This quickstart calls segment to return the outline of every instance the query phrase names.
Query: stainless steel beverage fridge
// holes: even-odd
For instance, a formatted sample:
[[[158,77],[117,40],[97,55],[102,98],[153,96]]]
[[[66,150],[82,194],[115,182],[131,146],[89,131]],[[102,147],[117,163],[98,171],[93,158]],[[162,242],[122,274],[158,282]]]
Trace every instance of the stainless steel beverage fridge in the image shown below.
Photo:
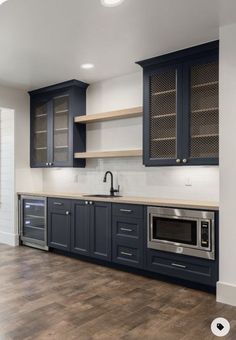
[[[48,250],[47,241],[47,199],[43,197],[25,196],[21,196],[19,200],[19,210],[20,232],[20,237],[21,243],[29,246],[45,250]]]

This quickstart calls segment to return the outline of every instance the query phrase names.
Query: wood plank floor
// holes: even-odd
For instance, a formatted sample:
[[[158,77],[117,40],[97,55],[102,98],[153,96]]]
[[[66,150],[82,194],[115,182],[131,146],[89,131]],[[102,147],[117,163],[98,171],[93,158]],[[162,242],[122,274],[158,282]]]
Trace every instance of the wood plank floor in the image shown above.
[[[25,247],[12,248],[4,245],[0,245],[0,340],[11,339],[56,339],[68,340],[72,339],[87,340],[91,339],[112,340],[120,339],[127,340],[131,339],[170,340],[208,340],[217,339],[211,334],[210,327],[211,321],[216,317],[225,317],[231,322],[231,333],[223,339],[236,340],[236,308],[216,303],[214,295],[147,278],[57,255]]]

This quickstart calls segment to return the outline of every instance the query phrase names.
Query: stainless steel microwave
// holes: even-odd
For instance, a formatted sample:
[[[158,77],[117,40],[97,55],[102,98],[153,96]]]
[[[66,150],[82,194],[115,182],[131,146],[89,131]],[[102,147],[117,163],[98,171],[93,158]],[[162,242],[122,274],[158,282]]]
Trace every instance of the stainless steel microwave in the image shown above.
[[[147,231],[148,237],[148,248],[191,256],[215,260],[215,216],[214,212],[193,210],[156,207],[148,207],[147,211],[148,215]]]

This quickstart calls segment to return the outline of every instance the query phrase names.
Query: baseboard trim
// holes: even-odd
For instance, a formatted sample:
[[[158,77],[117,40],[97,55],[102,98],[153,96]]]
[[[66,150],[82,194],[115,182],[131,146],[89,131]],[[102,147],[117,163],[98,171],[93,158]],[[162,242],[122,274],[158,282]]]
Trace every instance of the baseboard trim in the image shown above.
[[[230,305],[235,306],[236,306],[236,285],[231,284],[223,282],[217,282],[217,302],[219,302]]]
[[[0,243],[6,244],[11,246],[15,246],[14,247],[19,245],[19,236],[18,234],[14,234],[1,231],[0,232]]]

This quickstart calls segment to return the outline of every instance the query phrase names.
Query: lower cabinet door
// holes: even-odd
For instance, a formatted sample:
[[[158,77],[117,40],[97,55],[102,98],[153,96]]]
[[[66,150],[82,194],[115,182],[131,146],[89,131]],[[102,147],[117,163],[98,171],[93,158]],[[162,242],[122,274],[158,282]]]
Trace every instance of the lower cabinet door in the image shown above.
[[[73,215],[71,227],[71,251],[82,255],[89,256],[90,254],[89,237],[90,231],[89,233],[90,223],[90,206],[86,204],[88,202],[82,201],[74,201],[73,204]]]
[[[70,222],[71,224],[70,212],[61,210],[56,211],[50,211],[49,209],[48,216],[48,243],[49,247],[62,250],[69,251],[70,249]]]
[[[90,255],[95,258],[104,260],[111,261],[111,203],[95,202],[91,202],[90,209]]]

